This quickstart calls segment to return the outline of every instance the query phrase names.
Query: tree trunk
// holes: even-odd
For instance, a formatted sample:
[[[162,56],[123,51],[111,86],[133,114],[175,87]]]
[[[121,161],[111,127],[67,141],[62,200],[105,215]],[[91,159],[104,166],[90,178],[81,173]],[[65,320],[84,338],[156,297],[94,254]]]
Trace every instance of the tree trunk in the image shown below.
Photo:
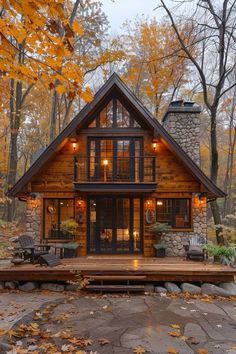
[[[218,158],[217,139],[216,122],[217,108],[213,107],[211,111],[211,130],[210,134],[211,138],[211,169],[210,174],[211,178],[214,183],[217,183],[218,169]],[[219,208],[218,204],[216,200],[215,200],[210,203],[215,226],[216,228],[216,239],[218,244],[224,244],[223,230],[221,222],[221,217]]]
[[[58,99],[58,95],[56,91],[54,90],[52,97],[52,105],[50,121],[50,142],[51,142],[55,139],[56,135],[56,129],[57,115]]]

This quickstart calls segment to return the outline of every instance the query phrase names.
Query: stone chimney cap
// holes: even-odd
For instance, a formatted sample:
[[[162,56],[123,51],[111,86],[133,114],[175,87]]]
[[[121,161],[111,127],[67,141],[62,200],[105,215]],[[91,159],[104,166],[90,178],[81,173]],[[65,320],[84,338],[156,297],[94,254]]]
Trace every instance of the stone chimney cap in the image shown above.
[[[163,123],[166,119],[169,113],[177,113],[175,114],[182,113],[200,113],[201,111],[201,107],[197,105],[194,104],[196,103],[192,101],[174,100],[176,101],[172,101],[169,106],[162,119],[162,121]]]

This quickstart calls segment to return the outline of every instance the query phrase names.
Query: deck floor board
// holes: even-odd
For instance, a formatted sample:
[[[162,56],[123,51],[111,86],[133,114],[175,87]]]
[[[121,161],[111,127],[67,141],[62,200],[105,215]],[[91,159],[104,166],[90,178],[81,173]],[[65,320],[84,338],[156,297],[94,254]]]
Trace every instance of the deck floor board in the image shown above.
[[[90,256],[70,259],[63,259],[60,265],[51,268],[39,265],[25,264],[15,266],[8,262],[0,262],[0,281],[13,280],[25,281],[30,280],[46,281],[73,280],[79,272],[88,277],[104,275],[108,278],[113,275],[128,276],[145,276],[145,280],[160,281],[165,281],[169,280],[176,281],[232,281],[236,279],[236,269],[219,264],[212,264],[196,261],[188,261],[182,258],[170,257],[161,259],[159,258],[152,258],[124,256]]]

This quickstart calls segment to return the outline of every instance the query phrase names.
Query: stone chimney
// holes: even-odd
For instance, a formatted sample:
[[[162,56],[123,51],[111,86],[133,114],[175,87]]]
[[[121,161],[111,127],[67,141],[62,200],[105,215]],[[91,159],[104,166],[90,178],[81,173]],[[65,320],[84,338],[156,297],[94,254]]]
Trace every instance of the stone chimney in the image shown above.
[[[200,164],[200,124],[199,113],[201,112],[201,108],[199,106],[195,106],[193,102],[185,102],[181,100],[177,101],[172,101],[163,118],[162,123],[164,127],[168,132],[183,149],[192,159],[195,163]]]

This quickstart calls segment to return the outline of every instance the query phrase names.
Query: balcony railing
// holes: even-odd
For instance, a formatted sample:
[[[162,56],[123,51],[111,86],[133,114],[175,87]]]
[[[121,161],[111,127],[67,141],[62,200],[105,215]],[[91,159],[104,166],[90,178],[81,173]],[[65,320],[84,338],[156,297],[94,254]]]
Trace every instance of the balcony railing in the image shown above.
[[[74,178],[76,182],[132,182],[136,183],[149,182],[156,182],[156,156],[143,156],[116,157],[82,156],[76,156],[74,163]]]

